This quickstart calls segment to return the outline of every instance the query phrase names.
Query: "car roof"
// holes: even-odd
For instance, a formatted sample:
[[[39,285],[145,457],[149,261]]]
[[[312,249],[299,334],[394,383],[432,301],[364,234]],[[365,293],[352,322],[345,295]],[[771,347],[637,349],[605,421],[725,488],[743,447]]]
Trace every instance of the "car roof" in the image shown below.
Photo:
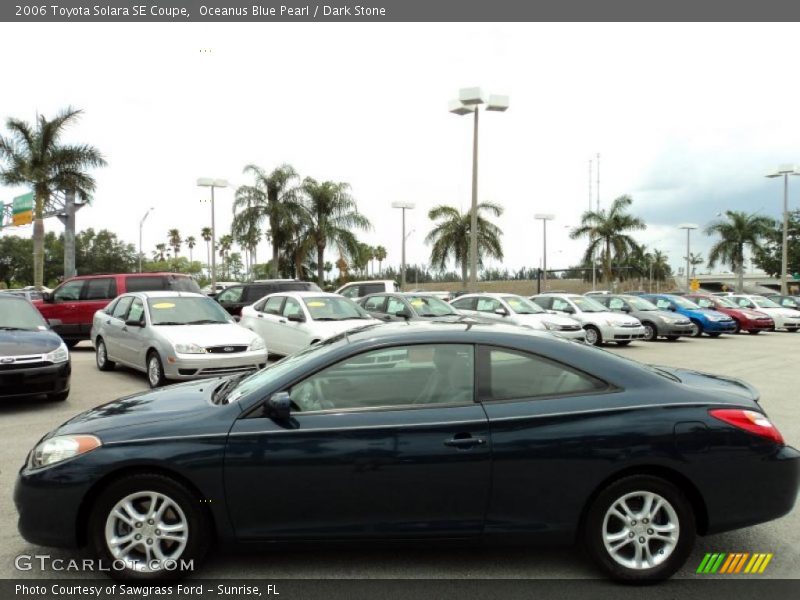
[[[77,275],[64,280],[65,281],[80,280],[97,278],[116,277],[118,276],[128,278],[154,276],[170,276],[182,278],[191,278],[191,276],[185,273],[163,272],[144,272],[140,273],[106,273],[86,275]]]
[[[537,294],[531,297],[547,296],[545,297],[556,297],[577,298],[583,298],[587,297],[580,294],[574,293],[566,293],[548,292]]]
[[[522,338],[533,336],[567,342],[546,332],[523,329],[517,326],[498,323],[469,321],[453,323],[451,322],[410,320],[398,322],[373,324],[347,331],[347,339],[352,342],[364,340],[384,341],[389,342],[394,340],[403,341],[413,334],[442,334],[442,337],[449,337],[448,334],[462,334],[466,332],[478,332]]]

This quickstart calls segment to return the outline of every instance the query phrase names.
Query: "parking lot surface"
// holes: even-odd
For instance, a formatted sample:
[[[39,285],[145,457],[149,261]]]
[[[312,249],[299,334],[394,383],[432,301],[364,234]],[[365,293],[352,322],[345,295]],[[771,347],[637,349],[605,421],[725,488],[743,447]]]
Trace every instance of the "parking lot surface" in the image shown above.
[[[577,548],[481,547],[427,546],[423,547],[352,548],[310,546],[248,554],[211,554],[202,571],[202,577],[248,578],[592,578],[600,575]],[[72,394],[66,402],[54,404],[44,400],[0,401],[0,546],[0,578],[67,577],[84,578],[81,572],[18,571],[15,567],[16,555],[48,554],[54,558],[82,558],[81,552],[32,547],[18,535],[12,493],[16,473],[31,448],[42,435],[79,412],[124,395],[148,389],[144,374],[124,369],[102,374],[95,366],[93,349],[86,341],[73,350]],[[745,335],[651,343],[637,342],[626,348],[608,347],[612,352],[648,363],[690,368],[744,379],[761,390],[761,403],[790,446],[800,446],[800,423],[797,398],[800,334],[776,333],[753,336]],[[780,520],[742,530],[698,539],[693,554],[677,577],[692,577],[706,552],[762,552],[775,554],[763,577],[797,578],[800,561],[800,513],[797,509]]]

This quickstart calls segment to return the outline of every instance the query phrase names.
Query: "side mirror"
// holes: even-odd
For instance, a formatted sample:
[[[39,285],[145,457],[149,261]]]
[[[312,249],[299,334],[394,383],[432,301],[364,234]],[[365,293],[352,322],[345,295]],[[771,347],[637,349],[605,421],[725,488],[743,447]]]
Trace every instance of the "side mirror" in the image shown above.
[[[574,314],[575,311],[573,307],[569,306],[568,306],[564,308],[563,312],[570,314]]]
[[[676,307],[673,305],[669,305],[668,310],[675,312],[676,311]]]
[[[142,318],[141,320],[127,320],[125,323],[126,326],[139,327],[141,327],[140,328],[145,326],[145,322]]]
[[[403,309],[405,310],[396,311],[394,316],[398,317],[408,319],[412,316],[411,315],[408,310]]]
[[[622,308],[621,306],[621,311],[626,313],[630,313],[631,312],[631,308],[628,306],[623,306]]]
[[[271,395],[267,401],[265,407],[267,416],[275,420],[288,420],[291,412],[291,398],[289,393],[284,391],[285,392],[277,392]]]
[[[508,311],[504,308],[501,307],[494,310],[494,313],[501,316],[506,316],[508,315]]]
[[[48,292],[42,292],[42,294],[41,294],[43,302],[48,303],[52,303],[53,301],[53,297],[52,293]]]
[[[288,321],[300,323],[305,322],[305,317],[301,314],[294,314],[287,317]]]

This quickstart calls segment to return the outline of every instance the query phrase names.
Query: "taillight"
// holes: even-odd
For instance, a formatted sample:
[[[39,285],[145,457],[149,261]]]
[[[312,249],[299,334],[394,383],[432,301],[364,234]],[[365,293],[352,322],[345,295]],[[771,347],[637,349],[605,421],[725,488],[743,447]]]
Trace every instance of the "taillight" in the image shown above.
[[[784,440],[781,434],[778,430],[763,413],[741,409],[711,409],[708,414],[733,426],[758,436],[769,439],[780,445],[784,445]]]

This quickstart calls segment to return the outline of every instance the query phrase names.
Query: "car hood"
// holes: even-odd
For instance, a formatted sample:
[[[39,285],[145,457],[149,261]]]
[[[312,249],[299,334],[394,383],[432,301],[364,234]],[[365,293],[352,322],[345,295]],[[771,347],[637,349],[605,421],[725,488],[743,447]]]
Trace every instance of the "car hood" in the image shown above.
[[[769,315],[761,310],[757,310],[746,308],[731,308],[725,311],[729,313],[733,312],[737,313],[750,319],[755,319],[762,318]]]
[[[576,325],[580,326],[580,322],[576,319],[561,315],[557,315],[546,313],[542,313],[544,314],[530,315],[529,316],[535,317],[540,321],[559,326],[569,326]]]
[[[632,317],[622,313],[617,313],[609,311],[603,312],[595,312],[591,313],[581,312],[575,316],[584,322],[598,323],[605,326],[609,320],[614,326],[629,325],[640,325],[640,321],[634,317]]]
[[[657,369],[668,373],[679,379],[681,383],[690,387],[717,395],[721,393],[731,395],[737,400],[750,400],[757,403],[759,399],[759,393],[753,386],[739,379],[712,374],[688,369],[668,367],[658,365]]]
[[[314,335],[319,336],[324,339],[355,328],[382,323],[384,322],[380,320],[372,318],[368,319],[352,319],[340,321],[314,321],[310,324],[314,331]]]
[[[48,353],[58,348],[62,342],[61,338],[53,332],[48,330],[26,331],[14,331],[0,330],[0,357],[32,355]]]
[[[219,411],[221,407],[212,403],[211,398],[214,389],[222,382],[222,378],[215,378],[178,384],[127,396],[93,408],[77,415],[52,432],[56,435],[81,433],[88,434],[101,434],[105,431],[156,422],[161,425],[195,418],[205,412]],[[177,428],[173,424],[172,431]]]
[[[194,343],[204,347],[219,345],[250,345],[257,337],[255,333],[237,324],[228,323],[224,324],[189,325],[169,326],[153,326],[154,330],[172,344],[178,343],[187,344]]]
[[[785,318],[789,318],[800,319],[800,311],[795,310],[782,307],[760,307],[756,310],[758,311],[771,316],[779,316]]]

